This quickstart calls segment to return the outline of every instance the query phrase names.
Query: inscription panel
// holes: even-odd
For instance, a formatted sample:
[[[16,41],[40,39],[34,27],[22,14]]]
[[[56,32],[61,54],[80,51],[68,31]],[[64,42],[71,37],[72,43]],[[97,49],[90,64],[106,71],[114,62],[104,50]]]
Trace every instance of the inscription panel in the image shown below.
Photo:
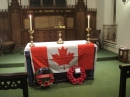
[[[39,17],[35,17],[35,29],[51,29],[49,28],[54,29],[55,26],[58,25],[59,20],[63,26],[64,24],[64,17],[62,16],[37,16]]]
[[[70,17],[68,18],[67,19],[67,28],[74,28],[74,18]]]

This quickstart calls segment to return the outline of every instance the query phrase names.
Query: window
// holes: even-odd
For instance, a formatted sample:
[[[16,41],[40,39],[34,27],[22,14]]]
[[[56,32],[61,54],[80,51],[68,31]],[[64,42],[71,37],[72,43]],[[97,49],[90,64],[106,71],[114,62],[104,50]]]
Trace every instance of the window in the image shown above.
[[[40,6],[40,0],[30,0],[30,6]]]
[[[46,7],[50,7],[54,6],[59,7],[65,7],[66,5],[66,0],[30,0],[30,6],[41,6],[41,5]]]
[[[43,0],[42,2],[43,4],[41,5],[46,6],[53,6],[53,0]]]
[[[66,0],[55,0],[55,3],[57,7],[65,7],[66,3]]]

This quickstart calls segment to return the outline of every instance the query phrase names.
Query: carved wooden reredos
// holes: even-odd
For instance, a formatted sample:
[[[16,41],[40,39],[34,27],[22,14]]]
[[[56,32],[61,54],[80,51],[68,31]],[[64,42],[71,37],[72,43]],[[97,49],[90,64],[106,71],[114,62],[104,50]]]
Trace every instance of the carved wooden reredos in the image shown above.
[[[62,25],[64,25],[67,27],[63,30],[62,31],[62,39],[65,40],[78,40],[85,39],[86,37],[86,33],[87,33],[86,29],[88,25],[87,22],[88,22],[87,15],[89,14],[91,17],[90,22],[90,26],[92,29],[96,29],[96,9],[86,8],[88,7],[84,4],[84,0],[78,0],[76,4],[77,5],[70,5],[63,7],[39,7],[21,6],[18,2],[18,0],[11,0],[11,3],[9,4],[8,11],[6,10],[0,10],[0,33],[9,33],[14,37],[17,44],[16,47],[24,47],[29,41],[30,43],[30,36],[28,31],[30,27],[29,22],[29,16],[31,13],[32,17],[32,28],[34,31],[33,38],[34,36],[34,42],[56,41],[58,40],[58,33],[54,26],[59,24],[57,23],[60,21]]]

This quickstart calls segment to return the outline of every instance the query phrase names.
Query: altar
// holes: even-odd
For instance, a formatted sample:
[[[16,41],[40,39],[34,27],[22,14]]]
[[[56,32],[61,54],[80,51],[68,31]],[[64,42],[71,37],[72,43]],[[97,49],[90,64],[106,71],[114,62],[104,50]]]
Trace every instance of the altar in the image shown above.
[[[86,79],[94,79],[94,70],[96,62],[97,49],[97,45],[96,45],[92,43],[88,44],[87,45],[85,40],[78,40],[74,41],[64,41],[64,44],[57,44],[57,42],[34,42],[35,47],[29,47],[30,43],[27,44],[24,50],[25,62],[26,71],[28,72],[28,80],[29,84],[32,84],[34,82],[35,78],[34,76],[36,72],[39,68],[45,67],[49,67],[53,72],[54,76],[54,82],[60,82],[67,81],[67,77],[66,74],[69,68],[76,65],[82,67],[86,71],[86,75],[87,75]]]

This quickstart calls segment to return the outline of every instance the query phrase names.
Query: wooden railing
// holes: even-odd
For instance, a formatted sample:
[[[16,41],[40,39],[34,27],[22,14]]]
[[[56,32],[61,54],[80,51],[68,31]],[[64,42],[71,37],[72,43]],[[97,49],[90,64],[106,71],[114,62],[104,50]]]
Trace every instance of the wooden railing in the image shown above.
[[[130,64],[122,64],[124,65],[119,65],[120,71],[121,69],[120,76],[120,80],[119,93],[119,97],[126,97],[126,79],[129,78],[130,78]]]

